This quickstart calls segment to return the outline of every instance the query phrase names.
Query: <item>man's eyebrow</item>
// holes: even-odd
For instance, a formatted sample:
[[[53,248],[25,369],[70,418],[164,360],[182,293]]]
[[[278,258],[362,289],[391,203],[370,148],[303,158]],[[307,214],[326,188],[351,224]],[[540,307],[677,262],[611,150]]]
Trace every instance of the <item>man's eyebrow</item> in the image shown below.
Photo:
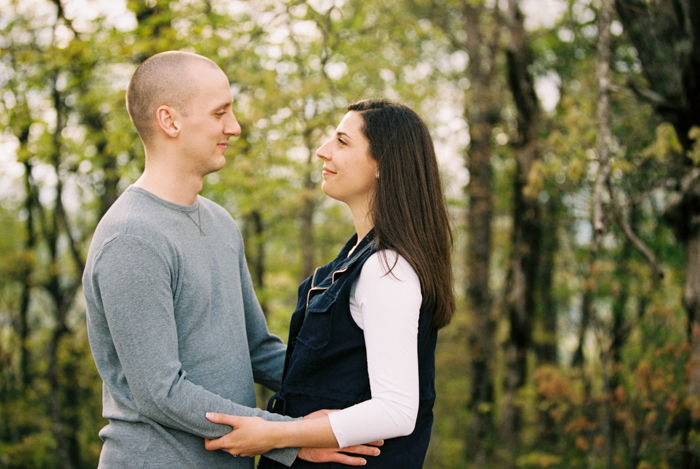
[[[232,106],[232,101],[228,101],[220,104],[212,109],[215,111],[216,111]]]

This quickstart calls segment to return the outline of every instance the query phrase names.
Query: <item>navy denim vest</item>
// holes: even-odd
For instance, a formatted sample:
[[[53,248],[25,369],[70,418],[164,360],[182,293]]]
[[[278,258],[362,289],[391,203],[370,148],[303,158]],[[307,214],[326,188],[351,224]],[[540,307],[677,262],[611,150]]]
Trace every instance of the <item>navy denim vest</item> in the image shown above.
[[[348,258],[348,253],[355,244],[357,235],[351,238],[334,261],[317,269],[314,275],[300,285],[297,308],[292,316],[282,388],[269,402],[267,410],[295,417],[301,417],[320,409],[342,409],[371,398],[363,331],[353,320],[349,307],[349,300],[351,288],[364,263],[376,250],[373,233],[369,232]],[[381,449],[381,456],[366,458],[366,468],[402,469],[421,468],[427,451],[433,418],[432,410],[435,398],[434,378],[437,331],[431,325],[432,313],[421,310],[419,322],[418,343],[420,398],[416,427],[410,435],[386,440]],[[312,469],[350,467],[338,463],[316,464],[297,459],[292,467]],[[258,468],[268,469],[285,467],[263,457]]]

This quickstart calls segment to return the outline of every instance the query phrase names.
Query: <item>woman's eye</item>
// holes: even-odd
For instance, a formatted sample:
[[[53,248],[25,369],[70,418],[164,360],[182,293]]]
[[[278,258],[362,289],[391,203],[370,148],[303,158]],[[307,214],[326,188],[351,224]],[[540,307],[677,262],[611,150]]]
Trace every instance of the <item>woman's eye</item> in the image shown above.
[[[345,145],[346,145],[346,143],[343,139],[339,138],[338,141],[340,144]]]

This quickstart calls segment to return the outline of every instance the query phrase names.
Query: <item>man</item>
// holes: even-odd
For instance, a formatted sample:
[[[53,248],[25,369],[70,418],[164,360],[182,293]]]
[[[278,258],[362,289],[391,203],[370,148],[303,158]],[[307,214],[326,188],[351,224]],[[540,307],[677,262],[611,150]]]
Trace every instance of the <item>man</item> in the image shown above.
[[[195,54],[173,51],[155,55],[138,67],[126,91],[127,109],[145,148],[145,170],[139,179],[123,193],[101,220],[92,240],[83,277],[89,339],[96,366],[103,380],[103,414],[110,422],[99,434],[104,441],[99,468],[253,468],[253,460],[205,449],[204,438],[217,438],[231,431],[231,427],[207,421],[207,411],[275,420],[289,419],[255,408],[254,380],[276,391],[280,387],[286,346],[270,333],[254,293],[244,254],[241,233],[226,210],[199,195],[205,175],[223,168],[228,139],[242,132],[232,110],[232,97],[227,77],[213,61]],[[338,460],[348,455],[305,448],[299,457],[311,460]],[[273,450],[265,456],[291,466],[299,449]]]

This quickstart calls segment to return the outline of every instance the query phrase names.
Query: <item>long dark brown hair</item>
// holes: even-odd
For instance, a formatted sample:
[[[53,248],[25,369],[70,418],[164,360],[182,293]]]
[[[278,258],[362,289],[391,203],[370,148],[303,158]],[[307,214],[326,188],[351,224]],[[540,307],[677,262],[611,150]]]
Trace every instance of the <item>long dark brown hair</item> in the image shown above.
[[[368,140],[370,155],[377,161],[379,173],[376,189],[370,207],[378,250],[392,249],[405,258],[415,270],[421,282],[423,307],[433,312],[432,325],[437,328],[445,327],[450,321],[455,309],[451,256],[453,239],[432,138],[426,125],[416,113],[406,106],[382,99],[368,99],[349,105],[348,111],[357,111],[363,119],[362,131]]]

